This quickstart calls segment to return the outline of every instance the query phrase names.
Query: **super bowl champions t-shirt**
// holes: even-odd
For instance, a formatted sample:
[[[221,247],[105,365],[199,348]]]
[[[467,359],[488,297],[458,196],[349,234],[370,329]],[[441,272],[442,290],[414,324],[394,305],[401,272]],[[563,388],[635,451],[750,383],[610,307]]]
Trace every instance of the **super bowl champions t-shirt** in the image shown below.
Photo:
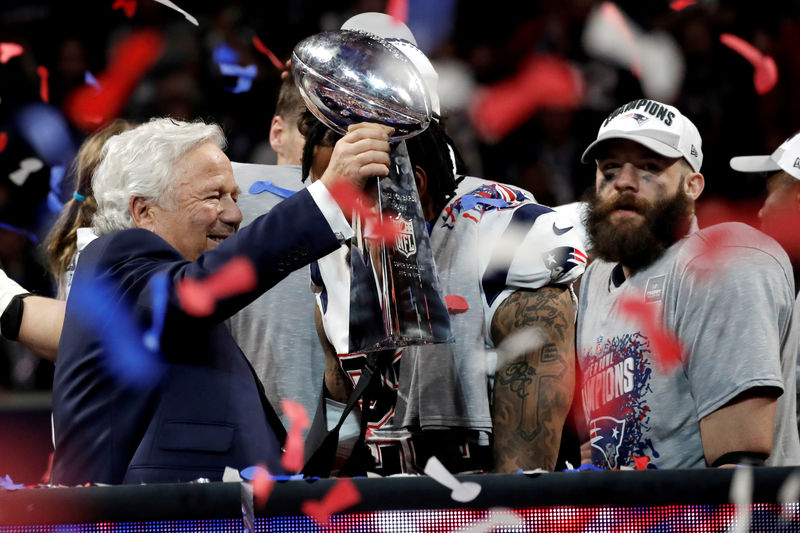
[[[800,464],[800,442],[795,421],[795,372],[798,340],[789,334],[794,298],[792,271],[788,258],[776,242],[746,225],[729,222],[698,231],[672,245],[658,261],[625,280],[618,265],[595,259],[582,279],[577,330],[579,364],[583,375],[581,395],[589,431],[592,464],[610,470],[647,464],[649,468],[689,468],[706,466],[698,422],[753,386],[772,388],[778,397],[773,449],[767,465]],[[657,362],[653,339],[643,320],[619,313],[618,301],[630,297],[647,304],[660,316],[666,329],[676,334],[683,347],[680,362],[667,372]]]

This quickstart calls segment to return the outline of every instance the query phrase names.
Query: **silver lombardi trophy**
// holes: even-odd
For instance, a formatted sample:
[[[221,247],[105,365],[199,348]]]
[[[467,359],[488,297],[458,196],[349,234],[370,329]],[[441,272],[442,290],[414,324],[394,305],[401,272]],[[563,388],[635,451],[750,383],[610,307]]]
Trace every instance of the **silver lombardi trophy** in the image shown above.
[[[356,235],[350,247],[350,291],[349,353],[359,353],[415,344],[426,344],[452,341],[450,322],[442,294],[411,164],[404,140],[425,131],[431,119],[430,98],[422,77],[412,62],[395,47],[382,39],[365,33],[340,30],[313,35],[297,44],[292,56],[292,72],[296,83],[310,111],[321,121],[339,133],[345,134],[349,125],[361,122],[374,122],[392,127],[390,175],[377,181],[377,215],[396,224],[398,232],[394,243],[387,244],[371,238],[362,218],[354,214],[353,225]]]

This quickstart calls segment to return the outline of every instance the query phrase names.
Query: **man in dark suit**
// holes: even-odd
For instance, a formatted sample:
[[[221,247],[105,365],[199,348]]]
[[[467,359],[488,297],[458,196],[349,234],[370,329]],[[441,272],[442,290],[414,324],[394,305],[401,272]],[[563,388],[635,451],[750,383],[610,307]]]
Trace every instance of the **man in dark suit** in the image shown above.
[[[388,174],[388,128],[365,124],[354,126],[335,148],[334,163],[318,184],[299,192],[237,233],[242,214],[236,205],[238,191],[229,161],[222,151],[225,140],[218,126],[156,119],[108,142],[93,182],[98,208],[93,227],[99,237],[82,251],[66,313],[53,390],[53,407],[56,444],[52,482],[69,485],[96,482],[108,483],[173,482],[205,478],[220,481],[225,465],[239,469],[262,462],[273,472],[279,472],[283,429],[250,365],[222,322],[294,270],[336,249],[352,231],[328,189],[344,182],[361,189],[369,177]],[[256,288],[218,299],[210,315],[198,318],[184,313],[175,288],[183,278],[203,279],[237,256],[246,257],[257,270]],[[128,341],[108,333],[120,330],[127,309],[140,329],[160,320],[155,279],[165,276],[168,281],[159,359],[148,366],[154,371],[151,379],[128,380],[138,367],[121,371],[121,346],[138,348],[142,366],[149,360],[140,336]],[[87,296],[99,287],[106,287],[94,303],[98,308],[87,314]]]

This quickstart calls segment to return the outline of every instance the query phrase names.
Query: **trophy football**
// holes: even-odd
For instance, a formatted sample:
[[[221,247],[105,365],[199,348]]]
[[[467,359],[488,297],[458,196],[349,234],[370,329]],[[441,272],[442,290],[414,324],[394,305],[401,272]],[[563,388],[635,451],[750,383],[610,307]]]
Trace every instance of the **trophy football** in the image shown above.
[[[439,285],[439,280],[410,160],[404,140],[425,131],[431,119],[430,98],[421,75],[414,65],[402,52],[381,38],[361,32],[338,30],[314,35],[300,42],[292,53],[292,71],[295,82],[308,108],[320,121],[341,134],[346,134],[349,125],[361,122],[372,122],[392,127],[390,175],[377,180],[375,213],[380,220],[394,223],[398,233],[393,244],[371,238],[369,224],[355,212],[352,221],[355,234],[350,249],[350,286],[349,353],[362,353],[410,345],[453,342],[449,317]]]

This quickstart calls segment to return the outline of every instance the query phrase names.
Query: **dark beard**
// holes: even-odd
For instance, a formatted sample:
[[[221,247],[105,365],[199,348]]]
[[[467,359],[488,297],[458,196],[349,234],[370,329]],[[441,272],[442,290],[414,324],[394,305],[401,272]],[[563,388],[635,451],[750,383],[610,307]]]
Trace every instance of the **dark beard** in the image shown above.
[[[691,222],[691,201],[684,191],[681,186],[674,196],[658,200],[652,203],[635,197],[632,193],[622,193],[611,203],[605,204],[600,201],[594,191],[590,194],[586,223],[594,254],[605,261],[618,262],[633,271],[638,271],[650,265],[662,256],[666,249],[688,233]],[[615,226],[610,220],[610,216],[617,207],[631,208],[645,216],[643,220],[635,221],[623,220]]]

